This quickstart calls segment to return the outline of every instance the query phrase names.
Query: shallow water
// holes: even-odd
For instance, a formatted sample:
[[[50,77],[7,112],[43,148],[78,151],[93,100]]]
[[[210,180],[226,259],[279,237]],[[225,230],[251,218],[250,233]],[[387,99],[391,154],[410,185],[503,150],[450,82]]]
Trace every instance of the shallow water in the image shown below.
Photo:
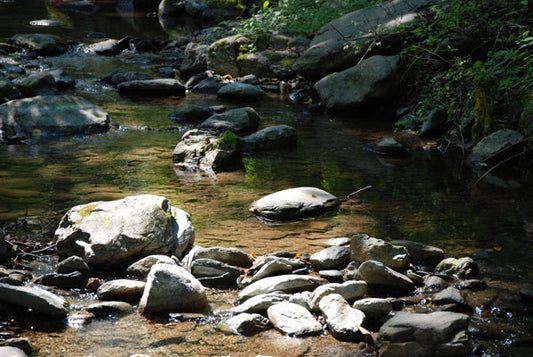
[[[172,169],[172,151],[186,127],[178,128],[167,117],[179,104],[236,105],[221,102],[214,96],[192,95],[159,99],[133,99],[119,96],[115,90],[95,81],[118,67],[152,72],[153,68],[122,57],[94,57],[77,50],[67,55],[39,60],[45,67],[66,69],[77,81],[75,92],[106,109],[115,123],[137,129],[113,130],[109,133],[87,137],[36,139],[26,144],[0,146],[0,222],[5,223],[24,216],[44,216],[61,212],[77,204],[120,198],[133,194],[152,193],[168,197],[173,204],[191,213],[199,245],[235,247],[260,254],[281,250],[310,253],[320,250],[327,239],[355,233],[366,233],[383,239],[410,239],[442,247],[451,257],[476,254],[484,278],[507,299],[517,302],[519,288],[532,287],[533,185],[525,178],[503,170],[480,181],[478,175],[456,158],[446,158],[435,152],[424,150],[416,137],[391,133],[392,119],[389,113],[356,112],[341,116],[310,112],[275,94],[251,105],[261,114],[261,126],[288,124],[296,128],[299,136],[297,149],[278,151],[245,158],[244,169],[193,182],[180,179]],[[77,326],[74,322],[57,330],[30,325],[22,327],[22,333],[41,349],[41,355],[98,356],[143,353],[154,355],[326,355],[346,356],[361,353],[356,345],[334,341],[330,336],[302,339],[287,338],[271,330],[251,339],[229,335],[217,324],[204,321],[149,321],[135,313],[122,318],[98,320],[87,326]],[[0,2],[0,36],[8,37],[19,32],[50,32],[83,42],[91,42],[85,37],[87,32],[104,32],[113,37],[130,36],[160,38],[169,36],[154,19],[146,18],[144,13],[120,15],[111,2],[98,2],[102,9],[98,16],[68,15],[46,2],[27,0],[14,2]],[[269,193],[295,186],[314,186],[322,188],[344,200],[341,209],[322,218],[281,225],[265,225],[250,215],[248,209],[251,202]],[[516,311],[528,311],[522,306],[511,309],[515,317],[501,319],[494,313],[480,312],[476,319],[504,324],[498,332],[512,340],[531,334],[527,316],[516,316]],[[415,148],[406,159],[386,159],[364,150],[363,144],[391,135]],[[212,309],[225,309],[233,299],[234,292],[210,290]],[[54,17],[67,23],[66,28],[34,29],[28,21]],[[494,349],[500,353],[520,355],[521,349],[500,339]],[[344,199],[349,193],[369,185],[354,201]],[[75,304],[84,304],[77,293],[70,297]],[[158,129],[173,128],[167,131],[142,130],[142,126]],[[20,11],[21,6],[32,11]]]

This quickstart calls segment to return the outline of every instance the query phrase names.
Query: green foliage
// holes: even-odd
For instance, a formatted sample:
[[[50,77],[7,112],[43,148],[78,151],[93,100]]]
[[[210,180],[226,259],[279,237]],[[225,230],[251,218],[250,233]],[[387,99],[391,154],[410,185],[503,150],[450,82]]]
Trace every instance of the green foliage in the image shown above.
[[[263,2],[262,6],[253,8],[252,11],[253,16],[243,21],[234,31],[240,33],[256,32],[260,31],[289,30],[309,33],[317,30],[330,21],[352,11],[382,2],[373,0],[354,0],[350,1],[336,0],[279,0],[276,5],[268,1]]]
[[[208,7],[215,8],[227,8],[244,9],[244,6],[241,0],[206,0],[206,3]]]
[[[449,117],[462,124],[474,120],[473,135],[477,141],[499,127],[516,128],[520,116],[533,92],[533,38],[530,34],[528,24],[527,5],[525,1],[510,2],[503,0],[439,0],[425,16],[426,20],[410,30],[402,53],[406,57],[413,72],[423,76],[433,73],[432,79],[423,86],[418,96],[421,100],[415,105],[417,116],[423,117],[436,107],[446,107]]]

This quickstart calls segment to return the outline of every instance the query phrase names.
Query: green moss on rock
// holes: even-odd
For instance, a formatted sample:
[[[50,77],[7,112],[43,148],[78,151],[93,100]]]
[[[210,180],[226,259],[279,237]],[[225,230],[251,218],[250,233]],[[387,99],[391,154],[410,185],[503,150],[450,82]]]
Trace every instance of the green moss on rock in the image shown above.
[[[245,145],[245,141],[243,138],[236,135],[232,132],[228,130],[224,133],[222,137],[218,139],[216,143],[221,150],[234,151],[239,151],[243,150]]]

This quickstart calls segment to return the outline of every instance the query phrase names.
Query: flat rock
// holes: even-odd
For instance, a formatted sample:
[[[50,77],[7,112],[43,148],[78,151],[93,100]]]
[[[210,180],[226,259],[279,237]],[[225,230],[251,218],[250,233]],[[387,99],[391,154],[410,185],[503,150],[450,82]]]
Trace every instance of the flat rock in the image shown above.
[[[242,313],[229,319],[226,323],[232,330],[239,334],[246,336],[251,336],[259,332],[264,331],[270,329],[272,325],[268,319],[261,315],[256,313],[252,314],[246,313]]]
[[[241,269],[231,265],[229,265],[213,259],[207,259],[204,258],[200,259],[195,259],[190,266],[190,273],[205,284],[212,282],[219,284],[228,284],[236,286],[237,279],[241,274]]]
[[[503,129],[495,132],[482,139],[472,150],[469,158],[472,165],[477,166],[491,166],[506,159],[520,150],[526,142],[526,138],[520,133],[516,131],[508,129]]]
[[[328,282],[324,279],[312,276],[290,275],[281,275],[279,276],[267,277],[251,284],[239,292],[239,301],[244,301],[254,296],[268,293],[276,291],[281,291],[287,293],[293,293],[307,290],[312,291],[317,287]]]
[[[361,281],[351,280],[353,281],[348,281],[341,284],[337,283],[324,284],[316,288],[312,293],[310,299],[310,307],[312,311],[319,311],[320,301],[326,296],[333,294],[337,294],[341,296],[346,300],[351,302],[362,297],[366,294],[367,290],[367,282]]]
[[[120,301],[105,301],[107,302],[95,303],[90,305],[85,308],[90,313],[94,314],[96,316],[107,317],[105,316],[117,314],[121,315],[129,313],[133,311],[133,306],[126,302]]]
[[[146,283],[142,281],[133,280],[127,279],[117,279],[106,282],[99,287],[97,291],[97,295],[100,300],[104,300],[111,301],[115,300],[122,301],[138,301],[143,293]]]
[[[58,251],[60,258],[77,255],[83,258],[88,264],[108,268],[114,265],[128,263],[136,259],[155,254],[172,254],[180,258],[186,249],[194,243],[194,229],[187,213],[171,205],[169,200],[163,197],[152,195],[130,196],[120,200],[103,202],[101,201],[73,207],[64,215],[55,234]]]
[[[338,198],[323,190],[312,187],[299,187],[276,192],[253,202],[250,207],[250,212],[259,217],[267,220],[280,221],[294,220],[312,217],[319,216],[338,207],[341,204]]]
[[[273,260],[261,265],[261,267],[255,271],[252,277],[252,281],[257,281],[266,277],[270,276],[286,274],[291,272],[293,268],[291,264],[278,260]]]
[[[350,248],[346,247],[338,246],[332,246],[311,255],[310,257],[310,261],[313,267],[316,271],[331,269],[337,269],[344,268],[351,260],[351,252]]]
[[[322,326],[307,309],[297,304],[286,302],[281,302],[268,308],[267,313],[268,317],[275,328],[281,331],[285,334],[296,337],[320,334],[323,330]]]
[[[352,253],[350,258],[355,261],[362,262],[369,260],[376,260],[393,269],[399,271],[405,270],[408,266],[409,262],[409,257],[408,250],[402,246],[397,246],[380,239],[369,236],[365,234],[361,234],[352,236],[350,247]]]
[[[232,266],[248,268],[252,266],[252,260],[245,252],[236,248],[216,247],[218,246],[203,248],[205,247],[195,246],[187,255],[183,260],[184,265],[188,268],[194,259],[212,259]]]
[[[262,98],[265,94],[263,90],[257,85],[250,84],[238,82],[232,82],[222,87],[218,90],[217,94],[221,99],[236,100],[244,101],[249,100],[257,100]]]
[[[399,312],[381,327],[377,339],[377,346],[380,356],[389,357],[419,357],[442,356],[463,356],[468,354],[466,330],[470,320],[468,315],[451,312],[413,313]]]
[[[38,287],[28,287],[16,286],[0,283],[0,302],[7,303],[31,309],[35,312],[57,318],[61,318],[66,317],[68,310],[68,303],[61,297]]]
[[[2,129],[0,137],[0,141],[17,141],[26,139],[36,136],[51,137],[61,135],[72,135],[101,133],[109,130],[109,118],[107,112],[83,98],[69,95],[56,95],[54,96],[41,96],[12,100],[0,106],[0,117],[2,121]]]
[[[280,292],[273,292],[264,294],[257,295],[252,297],[240,304],[230,309],[231,312],[235,314],[244,313],[254,313],[265,314],[268,308],[273,305],[280,302],[287,301],[291,298],[291,295]]]
[[[122,82],[117,85],[118,93],[133,95],[156,96],[185,96],[185,87],[179,80],[168,78],[161,78],[159,79],[135,80]]]

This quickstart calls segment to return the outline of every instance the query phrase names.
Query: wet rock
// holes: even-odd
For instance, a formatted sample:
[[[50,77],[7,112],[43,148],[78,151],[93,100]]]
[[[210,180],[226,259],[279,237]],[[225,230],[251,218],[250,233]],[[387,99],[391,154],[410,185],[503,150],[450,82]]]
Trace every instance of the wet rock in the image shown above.
[[[50,96],[55,94],[57,90],[57,86],[54,77],[48,72],[41,72],[18,78],[12,81],[24,97],[32,97],[40,95],[43,96]]]
[[[367,260],[376,260],[393,269],[399,271],[405,270],[409,263],[409,258],[408,251],[405,247],[394,245],[383,240],[369,236],[365,234],[360,234],[352,236],[350,247],[352,253],[351,258],[355,261],[363,262]]]
[[[119,83],[117,86],[119,93],[131,95],[160,96],[185,96],[185,87],[178,79],[160,78],[160,79],[138,80],[128,81]]]
[[[432,268],[436,266],[444,257],[444,253],[442,249],[433,246],[427,245],[419,242],[404,240],[394,240],[389,243],[397,246],[401,246],[406,247],[409,253],[410,261],[417,263],[422,263]]]
[[[0,104],[10,100],[16,99],[20,97],[21,93],[14,83],[9,80],[0,78]]]
[[[422,126],[420,133],[421,136],[426,136],[439,135],[443,133],[446,128],[447,114],[446,110],[442,108],[438,108],[433,110],[429,113]]]
[[[343,275],[341,271],[339,270],[320,270],[319,273],[320,277],[321,277],[327,280],[332,283],[342,283],[343,281]]]
[[[27,355],[22,349],[16,347],[8,346],[0,346],[0,355],[4,356],[15,357],[28,357],[28,353]]]
[[[376,142],[365,145],[365,149],[383,155],[393,157],[405,157],[408,153],[405,147],[399,143],[393,138],[385,138],[381,139]]]
[[[57,318],[61,318],[66,317],[68,310],[68,303],[61,297],[38,287],[18,287],[6,284],[0,283],[0,302],[7,303],[31,309],[33,312],[42,314]]]
[[[240,52],[241,46],[253,43],[253,41],[244,35],[239,34],[232,36],[223,38],[211,44],[208,49],[207,66],[208,68],[216,73],[224,75],[228,74],[234,77],[238,77],[240,70],[237,64],[237,58]]]
[[[52,75],[56,84],[57,89],[61,90],[65,90],[69,89],[74,88],[76,83],[73,77],[71,77],[68,73],[61,69],[55,69],[57,70],[52,70],[47,72]]]
[[[252,282],[257,281],[266,277],[271,276],[286,274],[291,272],[293,268],[292,265],[288,264],[285,262],[278,260],[272,260],[262,265],[259,269],[255,271],[252,278]]]
[[[195,74],[203,72],[207,69],[207,57],[208,45],[200,45],[193,42],[190,42],[185,49],[183,61],[180,67],[180,73],[187,78]]]
[[[5,276],[1,277],[0,279],[0,283],[5,283],[10,285],[19,286],[23,286],[25,282],[29,280],[29,278],[23,274],[21,274],[16,272],[12,272]]]
[[[296,131],[293,127],[286,125],[275,125],[277,126],[268,127],[244,138],[246,145],[246,151],[260,151],[274,149],[286,149],[295,147],[297,143],[297,136]]]
[[[144,315],[150,315],[162,313],[186,311],[201,311],[208,305],[205,289],[195,277],[182,267],[165,264],[156,264],[152,268],[147,278],[146,286],[139,305],[139,311]]]
[[[43,285],[60,287],[61,288],[81,288],[85,286],[87,280],[85,276],[81,272],[77,271],[72,272],[63,274],[59,273],[53,273],[44,275],[40,280]]]
[[[237,100],[241,101],[256,100],[261,99],[265,94],[263,90],[259,86],[255,85],[238,82],[233,82],[223,86],[223,87],[218,90],[217,94],[221,99],[230,100]]]
[[[244,145],[244,140],[234,134],[230,131],[226,131],[223,136],[212,135],[208,130],[194,129],[185,133],[175,148],[173,154],[173,161],[179,170],[183,170],[191,172],[204,172],[212,176],[215,171],[221,171],[230,170],[242,166],[242,156]]]
[[[150,255],[157,254],[171,254],[181,257],[186,249],[194,243],[194,229],[187,213],[171,205],[168,199],[153,195],[141,195],[127,197],[120,200],[105,202],[95,202],[71,208],[63,217],[55,234],[59,258],[75,255],[82,257],[88,264],[98,265],[102,268],[124,263]]]
[[[11,338],[0,342],[0,346],[7,346],[17,348],[21,350],[28,355],[33,355],[35,350],[36,350],[29,340],[26,338]],[[0,354],[2,356],[10,357],[14,355],[12,355],[3,351],[7,354],[2,354],[2,350],[1,349],[3,347],[0,347]],[[17,356],[16,353],[15,356]]]
[[[205,284],[211,281],[215,282],[218,284],[231,285],[235,286],[237,279],[241,274],[241,270],[239,268],[211,259],[207,259],[195,259],[192,263],[189,269],[192,275]]]
[[[339,246],[332,246],[311,255],[310,257],[310,261],[315,271],[318,271],[328,269],[344,268],[351,260],[351,252],[350,248]]]
[[[126,302],[120,301],[107,301],[105,302],[92,304],[86,307],[86,310],[91,313],[98,317],[106,317],[110,315],[123,315],[129,313],[133,311],[133,306]]]
[[[318,216],[334,209],[340,205],[340,201],[334,196],[320,189],[312,187],[299,187],[276,192],[251,203],[250,210],[256,216],[269,220],[280,221],[294,220],[316,216]]]
[[[212,116],[207,119],[198,126],[199,128],[208,130],[219,133],[222,133],[229,130],[236,134],[240,134],[253,131],[258,128],[260,118],[257,112],[252,107],[246,107],[242,108],[238,108],[229,110]]]
[[[218,93],[219,85],[216,79],[211,77],[209,77],[202,80],[198,83],[192,88],[191,92],[201,94],[214,94]]]
[[[0,42],[0,53],[12,54],[13,53],[18,52],[23,50],[21,47],[7,43],[3,42]],[[6,68],[4,63],[2,67]]]
[[[287,301],[291,298],[291,295],[279,292],[270,292],[272,293],[260,294],[252,297],[245,301],[241,304],[230,309],[231,312],[235,314],[244,313],[254,313],[265,314],[268,308],[273,305],[280,302]]]
[[[65,274],[71,273],[77,271],[85,275],[90,274],[90,269],[86,262],[82,258],[78,256],[71,256],[58,263],[57,268],[58,273]]]
[[[331,294],[324,297],[320,300],[319,307],[330,331],[333,336],[337,339],[345,341],[359,341],[362,339],[362,335],[359,329],[365,320],[365,314],[361,311],[357,309],[351,308],[347,301],[339,294]]]
[[[146,283],[141,281],[126,279],[118,279],[106,282],[99,287],[97,291],[97,295],[100,300],[111,301],[115,300],[122,301],[138,301],[143,293]]]
[[[101,78],[100,81],[115,86],[123,82],[133,81],[140,80],[149,80],[153,79],[152,76],[147,73],[143,72],[137,72],[131,71],[124,69],[118,69]]]
[[[467,257],[457,258],[447,258],[443,260],[439,263],[435,269],[436,272],[442,272],[448,274],[454,274],[460,277],[467,277],[478,274],[479,268],[477,264],[472,258]]]
[[[310,303],[310,307],[312,311],[319,311],[320,307],[320,301],[326,296],[333,294],[337,294],[341,296],[348,301],[353,301],[362,297],[366,294],[367,290],[367,283],[363,281],[359,281],[351,280],[353,281],[348,281],[341,284],[333,283],[322,285],[316,288],[312,293]]]
[[[380,329],[377,339],[377,346],[379,351],[379,355],[384,357],[393,356],[427,357],[432,356],[463,356],[468,354],[466,328],[468,327],[469,319],[468,315],[451,312],[412,313],[399,312],[385,323]]]
[[[247,336],[251,336],[260,332],[267,330],[271,328],[271,324],[269,320],[263,316],[258,314],[242,313],[229,319],[226,323],[233,331],[242,335]]]
[[[176,261],[172,258],[166,255],[151,255],[146,257],[145,257],[138,261],[130,265],[126,270],[127,273],[140,278],[146,278],[146,277],[150,271],[152,266],[156,264],[164,264],[177,265]]]
[[[460,292],[457,288],[451,287],[447,288],[434,294],[430,299],[435,303],[441,305],[453,303],[456,304],[464,304],[465,302]]]
[[[415,289],[414,283],[406,276],[397,272],[378,261],[372,260],[368,260],[361,264],[359,268],[359,273],[362,279],[367,282],[368,286],[373,289],[386,292],[392,296],[401,296],[409,293]]]
[[[248,268],[252,265],[252,260],[245,252],[237,248],[215,247],[210,247],[206,248],[198,246],[195,246],[187,255],[183,260],[183,264],[187,267],[190,267],[191,263],[196,259],[212,259],[232,266]]]
[[[468,279],[464,280],[461,280],[458,285],[458,288],[462,290],[470,290],[474,291],[486,289],[487,288],[487,284],[483,280],[477,279]]]
[[[472,150],[469,158],[472,165],[477,166],[491,166],[508,158],[520,151],[526,141],[525,137],[520,133],[516,131],[508,129],[503,129],[495,132],[482,139]]]
[[[393,310],[391,302],[387,299],[381,298],[366,298],[357,300],[353,303],[352,307],[361,311],[365,314],[366,320],[367,322],[374,323],[380,319],[389,315]]]
[[[364,60],[359,64],[346,70],[331,75],[323,78],[314,85],[314,88],[318,94],[323,104],[327,109],[336,110],[346,110],[355,107],[366,106],[374,103],[377,101],[382,101],[396,94],[399,87],[398,67],[399,63],[399,56],[374,56]]]
[[[197,105],[183,105],[176,110],[170,114],[170,119],[175,122],[194,124],[202,122],[208,118],[215,114],[211,108]]]
[[[96,293],[98,289],[103,283],[100,279],[96,278],[89,278],[88,280],[85,288],[90,292]]]
[[[430,290],[437,291],[443,290],[444,289],[448,287],[449,285],[448,281],[445,280],[438,276],[434,275],[431,275],[426,278],[424,282],[424,286]]]
[[[36,53],[37,55],[46,56],[53,56],[63,54],[68,50],[67,43],[64,39],[54,35],[35,33],[33,34],[18,34],[11,37],[10,41],[14,44],[25,48]]]
[[[92,104],[83,98],[69,95],[60,95],[58,96],[42,96],[13,100],[4,104],[0,105],[0,116],[3,126],[0,141],[18,141],[30,138],[36,135],[47,136],[88,134],[106,132],[109,128],[109,116],[102,108]]]
[[[311,276],[289,275],[283,275],[279,276],[268,277],[255,282],[243,289],[239,294],[239,300],[244,301],[254,296],[268,293],[276,291],[281,291],[287,293],[293,293],[307,290],[312,291],[317,287],[327,282],[321,278]]]
[[[268,317],[275,328],[281,331],[285,334],[296,337],[320,334],[323,329],[322,325],[318,322],[308,310],[297,304],[286,302],[281,302],[268,308],[267,313]]]
[[[129,44],[127,40],[108,39],[108,40],[103,41],[92,44],[87,47],[87,50],[101,56],[114,56],[120,54],[124,50],[128,48]]]

